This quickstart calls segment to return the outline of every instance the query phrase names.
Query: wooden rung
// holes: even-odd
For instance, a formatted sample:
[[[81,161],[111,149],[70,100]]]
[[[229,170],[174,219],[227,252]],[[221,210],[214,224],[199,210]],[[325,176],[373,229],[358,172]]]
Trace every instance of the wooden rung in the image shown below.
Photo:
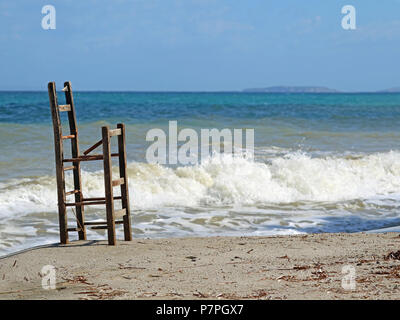
[[[78,193],[80,191],[78,190],[73,190],[65,193],[66,196]]]
[[[114,130],[109,130],[109,135],[110,137],[113,136],[121,135],[121,129],[112,129]]]
[[[112,184],[113,187],[118,186],[124,184],[125,179],[123,177],[116,180],[114,180],[113,179]]]
[[[92,201],[105,200],[105,197],[95,197],[93,198],[86,198],[83,200],[88,201]],[[113,199],[116,200],[122,199],[122,196],[114,196]]]
[[[104,229],[108,229],[108,226],[94,226],[90,228],[94,230]]]
[[[63,159],[63,162],[77,162],[86,161],[101,160],[103,159],[103,155],[89,155],[87,156],[82,156],[75,158],[71,158]]]
[[[79,206],[94,205],[105,204],[105,200],[101,201],[95,201],[87,202],[85,201],[81,202],[69,203],[65,203],[65,206],[69,207],[70,206]]]
[[[119,218],[125,216],[126,214],[126,209],[124,209],[126,208],[114,211],[114,216],[115,218]]]
[[[59,111],[63,112],[64,111],[71,111],[71,107],[68,103],[68,105],[59,105],[58,108],[59,106]]]
[[[106,225],[107,223],[107,221],[88,221],[83,224],[87,225]]]
[[[67,231],[70,232],[74,231],[77,232],[81,231],[81,228],[68,228]]]
[[[102,144],[102,140],[100,140],[85,151],[82,153],[85,155],[87,155],[92,151],[98,147]]]
[[[89,222],[85,222],[84,225],[107,225],[107,221],[87,221]],[[118,220],[120,221],[115,221],[115,224],[122,224],[125,222],[122,220]]]
[[[75,158],[73,158],[63,159],[63,162],[75,162],[88,161],[101,160],[103,159],[103,155],[88,155],[86,156],[82,156]],[[112,153],[111,156],[114,157],[119,157],[119,154],[117,153]]]
[[[75,166],[67,166],[69,167],[64,167],[64,171],[73,170],[75,169]]]
[[[88,201],[94,201],[105,200],[105,197],[97,197],[95,198],[86,198],[83,200]]]
[[[72,139],[76,137],[75,135],[65,135],[67,136],[62,136],[62,138],[63,140],[68,139]]]

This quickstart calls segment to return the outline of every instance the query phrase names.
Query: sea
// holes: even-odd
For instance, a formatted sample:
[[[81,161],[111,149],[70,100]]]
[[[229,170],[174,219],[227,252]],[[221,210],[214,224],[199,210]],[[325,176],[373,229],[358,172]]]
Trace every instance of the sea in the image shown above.
[[[81,152],[101,138],[101,126],[115,127],[120,122],[125,123],[132,224],[134,238],[151,238],[221,236],[257,236],[290,235],[316,233],[400,231],[400,125],[400,93],[303,93],[185,92],[74,92]],[[47,92],[14,92],[0,92],[0,256],[37,245],[59,242],[53,131]],[[254,149],[249,153],[228,154],[223,151],[210,153],[209,157],[196,163],[182,164],[165,164],[149,163],[146,153],[153,142],[145,138],[151,129],[160,129],[168,135],[170,121],[176,121],[178,130],[188,128],[200,133],[201,129],[254,129]],[[101,160],[82,164],[83,193],[85,197],[104,197],[104,186]],[[105,220],[105,206],[91,206],[85,208],[86,220]],[[106,239],[105,231],[88,229],[88,239],[97,240]],[[68,214],[70,227],[77,226],[72,209]],[[66,175],[67,191],[72,190],[72,176]],[[64,132],[67,132],[67,121],[63,114]],[[70,233],[70,240],[78,239],[76,233]],[[59,103],[64,103],[63,94],[59,92]],[[118,228],[118,237],[122,238],[123,232]],[[63,146],[69,152],[69,141]]]

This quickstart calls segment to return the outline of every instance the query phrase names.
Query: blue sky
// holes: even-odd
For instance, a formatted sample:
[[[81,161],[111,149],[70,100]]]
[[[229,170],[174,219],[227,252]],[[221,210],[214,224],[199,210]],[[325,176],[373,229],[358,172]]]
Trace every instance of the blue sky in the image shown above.
[[[45,90],[47,82],[54,80],[60,83],[65,80],[71,80],[75,89],[88,90],[156,90],[195,91],[240,90],[246,88],[279,85],[321,85],[343,90],[377,90],[400,85],[400,0],[350,0],[344,1],[328,0],[279,0],[130,0],[99,1],[47,0],[0,0],[0,90]],[[341,7],[349,4],[355,6],[357,15],[357,30],[343,30],[341,26]],[[42,5],[53,4],[56,9],[56,30],[42,30]]]

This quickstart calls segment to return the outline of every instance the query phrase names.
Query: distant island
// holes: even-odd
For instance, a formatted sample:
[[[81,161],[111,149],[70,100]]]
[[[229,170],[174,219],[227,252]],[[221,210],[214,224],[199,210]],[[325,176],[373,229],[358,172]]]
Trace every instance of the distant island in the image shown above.
[[[337,90],[325,87],[309,86],[272,86],[274,87],[258,88],[254,88],[244,89],[243,92],[249,92],[254,93],[258,92],[263,93],[338,93],[339,91]]]
[[[395,87],[391,88],[383,90],[378,91],[376,92],[383,93],[400,93],[400,87]]]
[[[341,91],[334,89],[326,87],[318,86],[270,86],[272,87],[258,88],[250,88],[242,90],[242,92],[253,93],[369,93],[367,92],[374,93],[400,93],[400,87],[395,87],[387,89],[376,91],[352,92],[354,91]]]

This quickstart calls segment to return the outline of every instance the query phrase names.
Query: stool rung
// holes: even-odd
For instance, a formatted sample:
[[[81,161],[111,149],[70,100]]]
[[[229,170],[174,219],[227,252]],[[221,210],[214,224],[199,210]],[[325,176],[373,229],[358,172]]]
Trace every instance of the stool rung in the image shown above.
[[[62,136],[62,138],[63,140],[68,139],[72,139],[76,137],[77,136],[73,134],[71,135]]]
[[[101,160],[103,159],[103,155],[101,154],[97,154],[99,155],[90,155],[82,156],[75,158],[71,158],[63,159],[63,162],[73,162],[88,161]],[[119,157],[119,153],[113,153],[112,152],[111,157]]]
[[[75,166],[67,166],[69,167],[64,167],[64,171],[73,170],[75,169]]]
[[[75,232],[78,232],[82,230],[81,228],[68,228],[67,231],[69,232],[73,232],[71,231]]]
[[[87,221],[89,222],[85,222],[84,225],[107,225],[107,221]],[[122,224],[125,222],[122,220],[119,220],[115,221],[115,224]]]
[[[66,196],[78,193],[80,191],[78,190],[73,190],[65,193]]]
[[[68,105],[60,105],[58,106],[59,110],[59,111],[63,112],[64,111],[71,111],[71,107],[68,103]]]
[[[107,198],[103,197],[96,197],[92,198],[86,198],[83,200],[88,201],[95,201],[104,200]],[[118,200],[122,199],[122,196],[114,196],[113,198],[114,200]]]
[[[86,202],[86,201],[70,203],[65,203],[65,206],[69,207],[70,206],[79,206],[94,205],[105,204],[105,200],[103,201],[96,201]]]
[[[107,223],[107,221],[88,221],[83,224],[87,225],[106,225]]]
[[[90,228],[94,230],[104,229],[108,229],[108,226],[94,226]]]
[[[112,181],[112,185],[113,187],[118,186],[124,184],[125,179],[123,178],[118,178],[120,179],[114,180]]]
[[[83,153],[84,155],[88,155],[90,152],[94,150],[101,145],[103,141],[101,140],[100,140],[85,151]]]

